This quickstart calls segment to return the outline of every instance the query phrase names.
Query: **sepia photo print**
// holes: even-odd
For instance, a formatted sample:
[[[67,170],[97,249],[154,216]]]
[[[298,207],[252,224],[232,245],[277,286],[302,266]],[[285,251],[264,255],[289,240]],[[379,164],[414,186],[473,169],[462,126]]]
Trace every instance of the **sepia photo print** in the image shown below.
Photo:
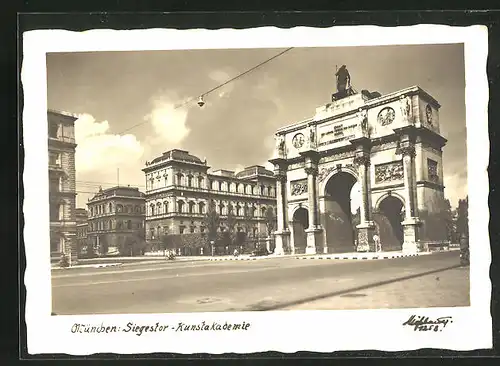
[[[172,30],[89,32],[39,31],[26,34],[23,73],[26,158],[25,183],[27,320],[30,340],[36,353],[55,352],[88,354],[100,351],[128,353],[162,351],[184,353],[332,351],[355,349],[405,350],[423,347],[469,349],[492,342],[489,310],[488,161],[486,58],[486,35],[481,27],[416,26],[396,28],[358,27],[366,38],[353,38],[348,28],[318,28],[176,31]],[[324,340],[314,326],[350,323],[355,330],[333,343]],[[62,342],[48,345],[35,330],[39,324],[52,324]],[[455,335],[482,326],[476,340],[457,340]],[[382,325],[390,334],[391,341],[375,335]],[[291,331],[311,339],[300,342]],[[37,182],[26,180],[37,174]]]

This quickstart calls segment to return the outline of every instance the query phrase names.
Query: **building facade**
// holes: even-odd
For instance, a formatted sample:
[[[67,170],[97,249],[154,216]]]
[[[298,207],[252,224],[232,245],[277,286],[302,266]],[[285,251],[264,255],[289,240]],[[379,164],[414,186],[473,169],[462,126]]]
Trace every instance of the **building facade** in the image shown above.
[[[88,225],[89,227],[88,220],[88,213],[86,209],[82,208],[76,208],[76,236],[78,252],[78,256],[85,255],[87,254],[87,241]]]
[[[76,202],[75,161],[75,151],[76,147],[74,129],[74,123],[77,118],[67,114],[50,110],[47,112],[48,126],[48,150],[49,196],[50,218],[50,243],[51,259],[58,259],[63,252],[67,255],[71,255],[72,260],[77,260],[76,223],[75,209]]]
[[[447,239],[441,216],[444,205],[442,150],[447,140],[440,135],[439,116],[439,103],[421,88],[416,86],[385,95],[366,91],[334,94],[330,103],[318,108],[313,118],[279,129],[276,135],[277,143],[275,156],[272,160],[277,178],[278,228],[276,235],[276,253],[322,253],[376,250],[373,237],[377,234],[384,250],[402,250],[410,253],[425,249],[430,243]],[[360,222],[353,231],[350,192],[356,181],[360,187]]]
[[[119,186],[103,190],[100,188],[98,193],[88,201],[88,229],[87,238],[89,245],[96,254],[102,255],[118,253],[125,256],[141,254],[144,241],[145,200],[144,195],[138,188]]]
[[[251,166],[238,173],[226,170],[219,170],[208,173],[210,168],[206,162],[184,150],[175,149],[164,153],[146,164],[144,170],[146,181],[146,235],[148,242],[159,242],[161,235],[196,233],[204,233],[207,229],[203,223],[212,200],[221,219],[221,232],[227,229],[226,222],[228,212],[232,211],[236,219],[236,231],[246,232],[248,237],[266,236],[265,214],[267,210],[276,210],[276,182],[273,173],[261,166]]]

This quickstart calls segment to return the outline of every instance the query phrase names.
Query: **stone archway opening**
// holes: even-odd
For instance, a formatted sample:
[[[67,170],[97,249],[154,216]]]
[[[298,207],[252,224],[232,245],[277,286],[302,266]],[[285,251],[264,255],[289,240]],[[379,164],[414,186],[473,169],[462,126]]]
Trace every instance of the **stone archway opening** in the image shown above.
[[[302,207],[300,207],[294,212],[292,225],[294,240],[294,249],[296,254],[300,254],[305,253],[306,248],[307,244],[307,238],[305,230],[309,227],[309,221],[308,210]]]
[[[401,223],[403,219],[403,209],[404,205],[400,198],[393,196],[387,196],[379,203],[377,211],[373,213],[373,220],[375,221],[380,240],[381,246],[383,251],[398,251],[402,249],[404,238],[404,234],[403,227]]]
[[[322,215],[321,222],[323,223],[326,236],[326,244],[328,248],[328,252],[349,252],[354,251],[355,246],[356,230],[353,224],[353,217],[351,203],[351,193],[357,180],[352,174],[345,172],[338,172],[329,179],[325,186],[325,192],[324,197],[325,201],[324,210],[321,214]]]

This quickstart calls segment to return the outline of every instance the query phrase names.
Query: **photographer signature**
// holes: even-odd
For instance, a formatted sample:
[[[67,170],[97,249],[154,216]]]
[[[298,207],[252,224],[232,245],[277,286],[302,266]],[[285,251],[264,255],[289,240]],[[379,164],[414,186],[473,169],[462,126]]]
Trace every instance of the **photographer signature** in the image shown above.
[[[411,315],[409,319],[402,324],[404,326],[408,326],[413,327],[413,331],[432,331],[436,332],[441,331],[450,323],[454,323],[451,316],[441,317],[433,320],[426,316],[421,316]]]

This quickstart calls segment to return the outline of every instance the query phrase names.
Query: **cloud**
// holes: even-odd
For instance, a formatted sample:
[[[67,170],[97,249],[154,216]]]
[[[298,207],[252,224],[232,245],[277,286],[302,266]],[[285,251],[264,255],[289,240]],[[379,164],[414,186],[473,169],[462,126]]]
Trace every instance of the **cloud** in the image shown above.
[[[94,117],[88,114],[82,114],[75,122],[75,136],[77,145],[76,152],[76,168],[79,173],[92,172],[98,172],[122,165],[129,165],[131,161],[137,160],[142,157],[144,150],[141,144],[133,134],[122,135],[108,134],[109,126],[108,121],[96,122]]]
[[[175,145],[180,143],[189,135],[190,131],[186,124],[189,105],[181,106],[188,101],[186,100],[174,102],[177,99],[170,95],[164,95],[153,98],[152,102],[153,106],[151,112],[144,117],[145,120],[150,122],[155,132],[155,137],[149,142],[152,144],[166,143]]]
[[[220,70],[214,70],[209,73],[208,77],[217,83],[212,87],[216,87],[219,85],[223,84],[233,78],[237,73],[232,73],[228,71]],[[227,98],[230,94],[234,87],[234,83],[232,82],[223,86],[215,91],[220,98]]]

